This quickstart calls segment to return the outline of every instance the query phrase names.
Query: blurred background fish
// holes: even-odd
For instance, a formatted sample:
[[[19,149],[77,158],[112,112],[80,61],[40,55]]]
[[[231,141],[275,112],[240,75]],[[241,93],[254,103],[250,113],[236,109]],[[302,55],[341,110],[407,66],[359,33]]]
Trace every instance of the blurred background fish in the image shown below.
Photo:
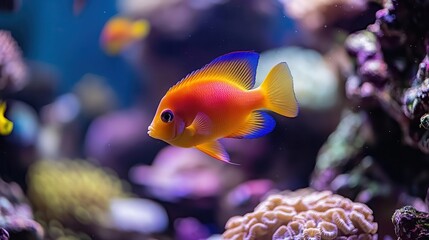
[[[5,102],[1,102],[0,105],[0,135],[8,135],[12,132],[13,128],[13,123],[7,119],[4,115],[5,115],[6,108],[6,104]]]
[[[85,0],[74,0],[73,3],[73,11],[74,15],[78,15],[82,12],[84,8],[87,3],[87,1]]]
[[[125,17],[113,17],[106,23],[102,31],[100,39],[101,45],[105,52],[109,55],[116,55],[126,48],[131,44],[136,41],[140,40],[146,37],[150,30],[150,26],[149,22],[143,19],[137,20],[133,20],[129,18]]]

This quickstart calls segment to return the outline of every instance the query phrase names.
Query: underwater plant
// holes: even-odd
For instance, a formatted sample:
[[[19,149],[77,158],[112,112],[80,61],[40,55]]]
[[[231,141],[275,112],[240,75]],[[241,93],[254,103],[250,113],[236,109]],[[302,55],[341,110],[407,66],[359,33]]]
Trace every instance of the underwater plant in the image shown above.
[[[380,224],[379,236],[383,237],[387,235],[393,236],[393,229],[389,223],[390,217],[394,210],[405,205],[412,205],[419,210],[425,210],[426,206],[423,203],[429,184],[429,133],[428,128],[429,99],[427,94],[429,87],[429,24],[425,16],[429,9],[428,1],[386,0],[382,9],[375,14],[376,20],[364,30],[353,33],[346,40],[345,44],[353,65],[351,71],[346,73],[345,93],[351,104],[351,112],[345,114],[338,127],[321,149],[313,174],[311,186],[319,190],[330,190],[360,202],[364,202],[374,210],[374,217]]]
[[[29,206],[25,197],[20,187],[15,183],[7,183],[0,179],[0,240],[8,240],[9,238],[19,240],[42,240],[44,234],[41,226],[37,222],[33,220],[33,215],[31,207]]]
[[[339,195],[333,194],[329,191],[318,192],[308,188],[293,191],[287,191],[280,193],[271,195],[257,206],[254,211],[243,216],[236,216],[231,218],[226,224],[226,230],[223,234],[223,239],[257,239],[259,240],[268,239],[376,239],[378,226],[373,220],[372,210],[364,204],[354,202]]]
[[[395,227],[395,232],[399,240],[418,240],[429,239],[429,213],[416,211],[416,209],[410,206],[406,206],[402,208],[397,210],[396,210],[392,218],[392,221]]]

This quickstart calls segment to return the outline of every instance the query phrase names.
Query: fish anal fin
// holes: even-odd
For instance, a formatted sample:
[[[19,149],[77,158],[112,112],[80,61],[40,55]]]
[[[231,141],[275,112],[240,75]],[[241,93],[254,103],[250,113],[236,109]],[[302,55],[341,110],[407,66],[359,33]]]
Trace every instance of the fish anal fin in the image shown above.
[[[213,141],[205,143],[195,146],[195,148],[218,160],[231,164],[238,165],[236,164],[231,162],[229,156],[224,147],[223,147],[219,141]]]
[[[255,111],[250,114],[246,123],[235,132],[226,138],[236,138],[243,139],[241,138],[250,139],[257,138],[265,135],[271,132],[274,128],[276,124],[275,120],[268,113],[260,111]]]
[[[253,88],[255,83],[256,70],[259,58],[259,54],[252,52],[242,51],[244,52],[233,52],[219,57],[214,60],[202,68],[191,73],[184,78],[171,88],[170,88],[169,92],[181,88],[198,81],[218,80],[232,83],[244,89],[248,90]]]
[[[205,114],[201,112],[199,112],[196,116],[191,124],[187,128],[191,131],[192,135],[197,134],[203,135],[207,135],[210,134],[211,128],[211,121],[209,117]]]

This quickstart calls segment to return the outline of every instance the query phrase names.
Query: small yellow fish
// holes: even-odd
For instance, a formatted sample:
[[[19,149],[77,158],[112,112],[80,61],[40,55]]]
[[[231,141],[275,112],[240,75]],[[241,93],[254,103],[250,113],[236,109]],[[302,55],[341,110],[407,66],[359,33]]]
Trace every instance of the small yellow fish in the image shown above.
[[[101,34],[100,41],[101,45],[108,55],[117,55],[125,48],[135,41],[145,38],[148,34],[150,29],[150,25],[148,21],[144,20],[138,20],[134,21],[130,19],[123,17],[114,17],[108,21],[105,25]]]
[[[4,115],[6,110],[6,104],[7,103],[3,102],[1,103],[0,104],[0,135],[8,135],[12,132],[13,128],[13,123],[7,119],[6,119]]]
[[[293,89],[292,77],[286,63],[282,62],[273,67],[260,87],[254,88],[256,71],[259,55],[253,52],[234,52],[217,58],[202,68],[191,73],[170,89],[162,99],[151,124],[148,128],[148,133],[151,137],[162,140],[172,145],[182,147],[194,147],[207,154],[219,160],[231,163],[228,155],[224,148],[218,140],[222,138],[255,138],[260,137],[272,131],[276,122],[268,113],[261,110],[269,110],[287,117],[295,117],[298,112],[298,106]]]

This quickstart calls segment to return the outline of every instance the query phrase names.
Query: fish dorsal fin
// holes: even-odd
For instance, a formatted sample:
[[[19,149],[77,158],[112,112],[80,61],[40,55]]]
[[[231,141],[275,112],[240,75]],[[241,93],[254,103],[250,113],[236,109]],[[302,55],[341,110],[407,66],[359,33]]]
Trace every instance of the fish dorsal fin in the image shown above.
[[[255,83],[256,70],[259,58],[259,54],[254,52],[233,52],[217,58],[202,68],[195,71],[189,74],[170,89],[169,91],[181,88],[197,81],[214,80],[218,80],[230,82],[235,84],[239,87],[247,90],[252,89]]]
[[[216,159],[230,164],[237,165],[239,164],[233,163],[231,162],[228,154],[225,149],[219,141],[210,141],[212,142],[207,142],[196,146],[194,147],[201,151]]]
[[[265,135],[271,132],[274,128],[276,124],[275,120],[271,117],[268,113],[260,111],[255,111],[250,114],[246,123],[242,126],[235,132],[226,138],[237,138],[241,139],[243,138],[248,139],[257,138]]]

